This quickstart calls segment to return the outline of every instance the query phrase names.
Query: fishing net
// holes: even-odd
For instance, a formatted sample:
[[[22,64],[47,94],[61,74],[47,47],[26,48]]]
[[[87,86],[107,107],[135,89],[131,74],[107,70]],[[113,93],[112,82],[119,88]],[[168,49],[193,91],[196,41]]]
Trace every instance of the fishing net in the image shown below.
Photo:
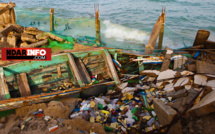
[[[54,28],[55,30],[54,34],[65,39],[68,43],[60,43],[56,41],[49,40],[49,45],[44,47],[49,47],[55,50],[58,49],[73,49],[75,42],[78,43],[90,46],[96,45],[97,46],[103,46],[128,50],[143,51],[145,50],[145,46],[148,42],[149,37],[152,29],[131,30],[127,30],[127,28],[120,26],[119,30],[119,25],[115,24],[108,24],[101,20],[101,41],[104,43],[99,44],[96,39],[95,34],[96,36],[95,29],[95,18],[86,17],[72,18],[60,17],[55,13],[54,20]],[[48,13],[45,14],[37,13],[29,11],[19,7],[15,7],[16,14],[17,20],[17,24],[21,25],[25,27],[31,27],[29,26],[35,27],[48,33],[50,29],[49,20],[50,16],[49,12],[49,8],[43,11]],[[181,33],[176,30],[172,28],[167,24],[165,24],[163,44],[163,48],[168,47],[173,49],[184,48],[192,46],[195,37],[191,37]],[[131,35],[131,36],[138,35],[142,37],[145,38],[142,42],[131,39],[127,37]],[[126,36],[127,38],[120,40],[120,37],[118,33],[116,33],[120,31],[121,36]],[[114,36],[106,37],[108,31],[110,36],[111,33]],[[157,43],[154,51],[161,51],[157,49]],[[151,31],[149,32],[143,32],[145,31]],[[132,37],[135,38],[137,37]],[[134,35],[133,34],[134,31]]]

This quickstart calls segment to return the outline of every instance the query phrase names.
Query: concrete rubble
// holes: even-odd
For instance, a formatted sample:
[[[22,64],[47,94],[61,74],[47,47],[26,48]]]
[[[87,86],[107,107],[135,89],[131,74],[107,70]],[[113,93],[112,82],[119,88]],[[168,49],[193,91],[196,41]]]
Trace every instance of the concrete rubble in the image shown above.
[[[144,76],[142,77],[131,78],[137,80],[122,83],[114,87],[110,88],[105,96],[93,96],[89,98],[80,99],[78,98],[67,98],[60,101],[52,101],[46,104],[47,103],[36,104],[16,109],[16,115],[1,118],[0,123],[0,131],[4,133],[26,133],[30,132],[39,133],[39,132],[46,133],[62,133],[66,132],[79,133],[138,133],[142,132],[157,133],[157,132],[173,134],[174,133],[195,133],[204,132],[204,124],[197,131],[195,121],[199,124],[203,124],[202,121],[214,114],[215,111],[214,86],[213,82],[215,78],[213,75],[196,74],[192,72],[184,70],[182,71],[174,71],[169,69],[161,72],[154,70],[146,70],[139,73]],[[149,80],[150,76],[154,78],[153,80]],[[182,114],[182,118],[177,118],[177,117]],[[184,124],[188,124],[188,126],[184,126]]]

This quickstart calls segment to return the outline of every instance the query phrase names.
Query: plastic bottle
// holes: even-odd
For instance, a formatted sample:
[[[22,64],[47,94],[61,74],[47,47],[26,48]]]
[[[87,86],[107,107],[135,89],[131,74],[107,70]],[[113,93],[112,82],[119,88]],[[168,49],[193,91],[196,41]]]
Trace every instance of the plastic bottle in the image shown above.
[[[155,119],[153,118],[151,118],[147,123],[148,126],[150,126],[154,123]]]
[[[129,126],[134,125],[132,124],[136,121],[134,119],[130,118],[126,118],[126,121],[127,125],[131,125]]]
[[[82,114],[81,112],[77,113],[74,113],[70,115],[70,118],[73,118],[78,116]]]
[[[117,122],[117,118],[113,116],[111,120],[112,120],[112,124],[113,123]]]

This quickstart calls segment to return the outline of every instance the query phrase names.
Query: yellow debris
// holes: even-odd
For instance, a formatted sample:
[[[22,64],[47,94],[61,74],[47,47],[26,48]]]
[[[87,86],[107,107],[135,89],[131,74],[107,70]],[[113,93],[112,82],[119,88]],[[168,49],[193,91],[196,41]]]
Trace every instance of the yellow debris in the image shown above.
[[[156,89],[154,88],[152,88],[151,87],[150,92],[152,92]]]
[[[105,110],[101,110],[101,112],[105,114],[109,114],[110,112]]]
[[[151,117],[152,116],[143,116],[143,119],[149,120]]]
[[[110,127],[115,128],[117,128],[117,122],[113,123],[111,123]]]
[[[93,101],[91,101],[90,104],[92,108],[95,106],[95,102]]]
[[[101,118],[101,116],[97,116],[96,119],[97,122],[99,122]]]
[[[92,115],[92,117],[90,117],[90,121],[91,123],[95,123],[95,119]]]
[[[133,98],[133,95],[132,95],[128,93],[127,92],[126,97],[129,101],[130,100]]]

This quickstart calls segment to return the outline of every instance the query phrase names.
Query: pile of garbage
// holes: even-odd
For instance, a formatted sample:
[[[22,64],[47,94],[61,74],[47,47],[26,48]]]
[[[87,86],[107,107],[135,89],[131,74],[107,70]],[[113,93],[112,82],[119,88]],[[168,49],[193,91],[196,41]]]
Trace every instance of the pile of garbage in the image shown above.
[[[78,99],[74,98],[70,98],[59,101],[52,101],[47,104],[46,103],[36,104],[16,109],[16,116],[14,116],[15,123],[7,122],[12,124],[10,125],[1,125],[0,123],[1,128],[7,128],[9,133],[19,132],[40,131],[44,133],[54,132],[57,133],[71,131],[79,133],[104,133],[108,132],[117,133],[180,133],[207,132],[203,129],[209,127],[203,124],[203,120],[209,119],[211,113],[215,112],[215,108],[213,107],[215,91],[214,92],[215,87],[213,83],[215,79],[214,75],[208,75],[196,74],[185,70],[180,72],[171,70],[170,69],[161,72],[156,70],[145,70],[140,72],[141,76],[127,76],[126,81],[114,87],[110,88],[105,96],[93,96],[89,98]],[[202,126],[197,128],[196,122]]]

